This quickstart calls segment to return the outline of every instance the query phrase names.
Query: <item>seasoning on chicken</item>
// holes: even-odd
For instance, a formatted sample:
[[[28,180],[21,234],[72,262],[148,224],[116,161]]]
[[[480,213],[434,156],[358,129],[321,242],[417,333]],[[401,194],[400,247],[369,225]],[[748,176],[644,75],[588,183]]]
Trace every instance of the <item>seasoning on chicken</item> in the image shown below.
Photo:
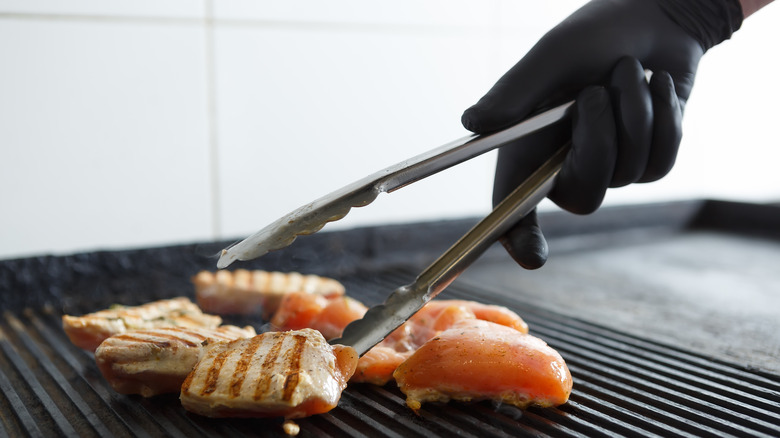
[[[340,336],[344,329],[350,322],[362,318],[368,308],[360,302],[347,296],[324,297],[307,293],[297,292],[285,295],[270,322],[274,329],[280,331],[295,330],[310,328],[320,331],[326,339],[332,339]]]
[[[343,295],[345,290],[343,285],[334,279],[312,275],[305,275],[295,272],[271,272],[260,270],[251,270],[240,269],[233,271],[220,270],[216,272],[202,271],[192,278],[198,303],[204,311],[220,314],[261,314],[267,320],[276,310],[285,294],[293,292],[302,292],[329,297]]]
[[[291,419],[327,412],[336,406],[349,379],[354,372],[358,357],[353,348],[339,345],[330,346],[320,333],[310,328],[296,331],[264,333],[251,338],[209,345],[204,355],[182,385],[180,399],[185,409],[198,414],[211,417],[269,417],[280,416]]]
[[[351,382],[355,383],[362,382],[380,385],[387,384],[393,377],[393,373],[398,366],[415,352],[422,345],[459,321],[466,319],[482,319],[510,327],[523,333],[527,333],[528,327],[521,317],[505,307],[464,300],[433,300],[425,305],[422,309],[380,343],[362,356]]]
[[[199,307],[185,297],[179,297],[171,299],[160,300],[137,306],[115,305],[108,309],[80,316],[62,315],[63,329],[73,344],[85,350],[94,351],[107,337],[133,330],[148,329],[160,327],[185,327],[216,328],[221,324],[222,320],[219,316],[204,314]]]
[[[533,405],[544,407],[557,406],[567,401],[572,389],[572,380],[568,368],[559,353],[538,338],[495,323],[475,319],[461,321],[424,344],[396,369],[394,376],[401,390],[407,397],[407,405],[416,411],[426,402],[446,402],[451,399],[462,401],[491,400],[524,408]]]
[[[175,327],[131,331],[109,337],[95,350],[95,356],[98,367],[105,378],[117,392],[125,394],[139,394],[145,397],[151,397],[159,394],[180,392],[181,385],[198,361],[205,346],[215,342],[224,342],[255,336],[256,332],[250,325],[243,328],[229,325],[225,325],[215,329]]]

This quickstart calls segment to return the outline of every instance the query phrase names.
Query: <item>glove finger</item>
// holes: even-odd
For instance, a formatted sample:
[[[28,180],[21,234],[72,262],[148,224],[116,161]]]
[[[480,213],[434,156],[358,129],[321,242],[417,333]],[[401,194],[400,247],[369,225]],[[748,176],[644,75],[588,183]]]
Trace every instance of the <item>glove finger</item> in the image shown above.
[[[644,175],[650,153],[653,129],[653,106],[650,90],[643,67],[635,58],[626,57],[620,60],[615,67],[612,74],[609,87],[616,119],[617,137],[619,147],[616,165],[610,187],[620,187],[636,182]]]
[[[579,93],[573,118],[572,147],[561,169],[549,198],[562,208],[576,214],[589,214],[596,210],[601,204],[614,173],[618,154],[617,136],[614,116],[608,91],[602,87],[591,86]]]
[[[503,75],[479,101],[462,113],[461,122],[465,128],[476,133],[483,133],[495,131],[509,126],[527,117],[540,106],[542,100],[549,100],[551,94],[560,92],[555,85],[561,81],[554,77],[556,69],[550,65],[554,63],[549,57],[534,56],[531,52]]]
[[[654,119],[652,147],[644,175],[640,178],[639,182],[652,182],[664,177],[672,168],[675,162],[682,136],[682,115],[681,106],[675,91],[674,83],[670,75],[665,72],[658,72],[653,75],[650,81],[650,90],[652,95]]]
[[[595,1],[588,2],[568,18],[544,35],[524,57],[507,72],[479,102],[464,112],[462,119],[464,126],[473,132],[482,133],[504,128],[525,118],[535,110],[560,103],[573,97],[588,85],[603,84],[607,82],[615,64],[626,54],[648,53],[648,36],[641,16],[635,20],[640,9],[645,13],[659,13],[653,2],[627,2]],[[626,35],[623,28],[628,20],[636,25],[636,32]],[[605,25],[605,23],[622,23],[618,25]]]
[[[461,120],[465,128],[476,133],[490,132],[507,127],[527,117],[536,110],[562,103],[576,95],[586,84],[601,83],[608,78],[609,70],[603,66],[612,65],[616,62],[611,54],[592,53],[591,45],[607,45],[611,35],[598,35],[599,41],[572,40],[571,35],[587,31],[589,24],[585,22],[573,22],[564,26],[555,28],[546,34],[523,58],[504,74],[478,102],[463,113]]]
[[[554,151],[556,146],[560,145],[571,138],[571,124],[558,124],[541,130],[503,146],[499,149],[493,188],[493,206],[500,202],[548,159]]]
[[[565,126],[543,130],[504,146],[499,151],[493,193],[493,204],[497,205],[544,162],[552,152],[548,146],[558,145],[572,137],[570,126]],[[518,264],[527,269],[535,269],[540,267],[546,262],[548,250],[546,241],[538,225],[536,212],[534,209],[500,239],[509,254]]]
[[[511,257],[521,266],[526,269],[538,269],[544,265],[548,257],[548,246],[541,229],[538,224],[536,208],[522,219],[508,232],[499,240]]]

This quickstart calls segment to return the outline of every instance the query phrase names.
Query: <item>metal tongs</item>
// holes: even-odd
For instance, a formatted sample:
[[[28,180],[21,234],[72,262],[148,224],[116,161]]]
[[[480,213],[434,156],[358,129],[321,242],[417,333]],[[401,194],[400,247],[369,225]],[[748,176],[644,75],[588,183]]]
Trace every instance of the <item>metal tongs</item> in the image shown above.
[[[315,233],[327,223],[341,219],[353,208],[368,205],[382,192],[388,193],[547,127],[570,118],[573,102],[571,101],[534,116],[501,131],[484,135],[470,135],[377,172],[290,212],[246,239],[223,250],[217,263],[218,268],[224,268],[237,260],[250,260],[290,245],[297,236]],[[346,327],[341,337],[330,342],[352,346],[361,356],[397,328],[443,290],[519,220],[530,212],[549,192],[570,148],[570,143],[566,143],[485,217],[417,277],[414,283],[397,288],[384,303],[370,308],[362,319],[353,322]]]

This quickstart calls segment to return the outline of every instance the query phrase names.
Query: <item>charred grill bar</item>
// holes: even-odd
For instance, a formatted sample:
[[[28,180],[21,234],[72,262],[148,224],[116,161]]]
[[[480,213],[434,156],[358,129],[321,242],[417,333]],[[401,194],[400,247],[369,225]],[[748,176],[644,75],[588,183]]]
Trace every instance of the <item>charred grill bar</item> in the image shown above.
[[[585,312],[582,319],[546,306],[545,290],[535,290],[536,300],[505,286],[485,266],[499,266],[505,258],[498,249],[488,255],[484,267],[476,266],[444,292],[443,298],[473,299],[507,306],[522,315],[534,333],[559,351],[568,363],[575,382],[570,402],[558,409],[522,409],[489,403],[425,405],[418,416],[405,406],[404,396],[391,384],[387,386],[353,385],[344,392],[339,407],[327,414],[300,420],[301,436],[444,436],[503,437],[532,435],[579,436],[647,435],[670,436],[780,436],[780,374],[760,366],[746,367],[744,359],[705,354],[648,333],[617,329]],[[147,399],[115,393],[98,371],[92,355],[71,345],[61,328],[62,313],[81,314],[116,303],[132,304],[193,293],[189,278],[201,269],[213,269],[213,254],[227,242],[209,244],[0,261],[0,436],[258,436],[284,436],[279,419],[210,419],[184,412],[175,394]],[[348,294],[370,305],[379,302],[392,288],[409,282],[417,272],[475,222],[466,220],[440,223],[367,228],[304,237],[290,247],[243,267],[311,273],[335,277],[345,284]],[[780,242],[780,207],[698,201],[608,209],[586,219],[553,213],[543,217],[551,246],[574,257],[589,257],[589,248],[612,246],[616,235],[631,235],[635,241],[700,231],[714,232]],[[250,323],[262,330],[260,318],[226,318],[226,323]]]

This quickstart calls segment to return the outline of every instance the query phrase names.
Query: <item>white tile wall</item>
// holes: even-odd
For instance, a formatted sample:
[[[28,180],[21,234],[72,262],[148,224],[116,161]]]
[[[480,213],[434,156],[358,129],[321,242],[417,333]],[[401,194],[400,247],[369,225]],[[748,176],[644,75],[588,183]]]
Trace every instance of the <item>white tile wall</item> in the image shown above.
[[[196,18],[200,19],[204,18],[206,0],[66,0],[1,0],[0,5],[1,13],[12,14],[32,14],[40,17],[45,16],[52,18],[59,15],[74,16],[86,16],[93,19],[106,18],[131,18],[145,17],[157,19],[162,18]]]
[[[211,227],[210,185],[205,77],[204,30],[198,26],[124,22],[110,23],[100,21],[15,19],[0,20],[0,52],[3,66],[0,72],[0,197],[3,213],[0,222],[0,254],[5,255],[57,252],[89,248],[155,244],[208,237]]]
[[[370,27],[380,25],[417,25],[427,28],[445,26],[488,26],[495,23],[498,1],[462,0],[397,0],[390,2],[368,2],[360,0],[333,0],[325,2],[316,0],[292,0],[281,2],[266,2],[250,0],[219,0],[214,2],[214,14],[217,19],[240,20],[267,20],[284,23],[329,23],[342,25],[349,24]]]
[[[456,36],[422,33],[369,32],[364,30],[351,30],[226,27],[217,30],[216,49],[219,59],[217,76],[222,216],[224,230],[250,232],[259,226],[257,219],[272,211],[277,216],[367,174],[466,134],[459,121],[460,114],[482,90],[473,85],[486,82],[489,76],[483,67],[490,60],[477,50],[488,41],[481,35]],[[432,186],[432,193],[415,203],[415,197],[403,191],[393,196],[406,199],[406,210],[394,210],[385,201],[372,205],[370,217],[376,220],[413,219],[451,213],[466,207],[470,214],[483,210],[490,179],[482,176],[475,185],[484,190],[474,193],[470,185],[462,184],[443,191],[437,186]],[[472,192],[460,204],[456,201],[464,190]],[[462,52],[479,54],[466,59]]]
[[[0,258],[242,237],[288,211],[359,177],[466,134],[459,122],[460,115],[548,29],[585,1],[581,0],[553,2],[438,0],[404,0],[383,4],[353,0],[266,2],[240,0],[94,1],[0,0]],[[686,137],[677,168],[664,181],[611,191],[607,202],[629,202],[707,196],[763,200],[780,198],[780,182],[772,167],[777,162],[776,107],[766,104],[780,96],[775,79],[776,59],[767,50],[778,45],[777,19],[780,8],[773,4],[748,21],[735,38],[706,56],[686,117]],[[493,155],[489,155],[379,199],[368,208],[356,210],[335,227],[486,214],[489,207]],[[761,157],[755,161],[734,159],[745,155]]]

